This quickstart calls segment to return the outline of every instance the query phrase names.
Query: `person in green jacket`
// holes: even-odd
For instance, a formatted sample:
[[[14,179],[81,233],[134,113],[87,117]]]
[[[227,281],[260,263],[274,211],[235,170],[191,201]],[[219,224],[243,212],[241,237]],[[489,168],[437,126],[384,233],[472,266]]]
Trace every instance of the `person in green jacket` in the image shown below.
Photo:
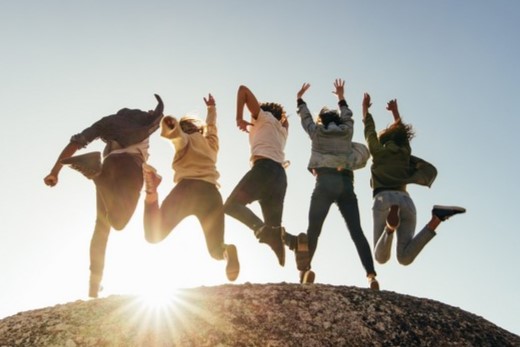
[[[371,186],[373,190],[374,255],[377,262],[384,264],[390,259],[392,242],[395,234],[397,238],[397,259],[400,264],[405,265],[411,264],[424,247],[436,234],[436,229],[440,223],[455,215],[467,211],[462,207],[437,205],[433,206],[431,219],[416,236],[416,211],[414,203],[406,189],[408,184],[417,184],[430,187],[437,175],[437,170],[433,165],[411,154],[410,140],[414,137],[414,131],[412,125],[402,122],[398,109],[397,100],[390,100],[387,104],[387,110],[392,113],[394,122],[377,135],[374,120],[369,111],[371,104],[370,95],[365,92],[362,105],[365,138],[372,158],[371,175]]]

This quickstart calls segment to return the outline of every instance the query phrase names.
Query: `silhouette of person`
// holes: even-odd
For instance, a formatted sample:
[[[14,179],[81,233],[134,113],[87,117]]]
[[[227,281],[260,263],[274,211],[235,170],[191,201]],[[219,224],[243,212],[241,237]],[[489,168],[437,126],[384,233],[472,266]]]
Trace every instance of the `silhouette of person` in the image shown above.
[[[219,175],[216,166],[219,143],[216,122],[216,105],[213,96],[209,94],[208,99],[204,98],[207,108],[206,124],[194,117],[188,116],[183,117],[178,120],[171,116],[165,116],[161,123],[161,136],[171,141],[175,149],[172,167],[175,173],[174,178],[175,185],[159,207],[157,188],[162,179],[151,165],[143,163],[143,174],[145,182],[144,227],[146,240],[151,243],[158,243],[167,237],[170,233],[182,220],[191,215],[196,216],[202,226],[209,254],[215,259],[220,260],[227,259],[226,274],[228,279],[233,282],[239,275],[239,264],[236,247],[231,244],[224,244],[224,219],[223,200],[219,191],[218,179]]]
[[[345,99],[344,80],[338,79],[334,80],[334,92],[338,99],[339,112],[324,106],[319,113],[317,121],[313,119],[312,115],[302,97],[306,91],[310,88],[310,84],[305,82],[297,94],[298,113],[301,119],[302,126],[311,139],[311,154],[307,169],[315,175],[316,181],[312,195],[308,217],[308,227],[307,232],[308,238],[309,260],[306,268],[300,267],[300,283],[314,283],[315,275],[311,268],[311,262],[317,248],[318,241],[324,222],[333,203],[337,205],[357,250],[359,256],[366,273],[370,288],[378,290],[380,285],[376,279],[376,273],[370,246],[362,230],[357,199],[353,185],[354,176],[353,170],[359,166],[355,158],[352,154],[353,150],[352,140],[353,134],[353,125],[352,112],[349,108]],[[290,242],[291,237],[289,236],[285,239]]]
[[[122,230],[128,223],[135,210],[143,183],[142,164],[148,159],[149,137],[158,127],[163,114],[164,105],[159,95],[155,94],[158,103],[155,110],[146,112],[138,109],[123,108],[116,113],[102,118],[81,132],[71,137],[70,141],[61,152],[51,171],[44,179],[45,184],[52,187],[58,183],[58,176],[63,165],[67,165],[83,174],[94,182],[96,190],[96,221],[90,245],[90,269],[89,296],[96,298],[100,290],[104,270],[106,250],[110,229]],[[84,148],[97,138],[106,143],[103,153],[103,162],[99,152],[93,152],[72,157],[78,150]]]
[[[282,220],[284,202],[287,186],[287,178],[284,166],[285,162],[285,146],[288,135],[288,123],[283,106],[272,102],[259,103],[256,97],[247,86],[241,85],[237,91],[236,121],[239,129],[249,134],[249,138],[251,154],[250,160],[252,167],[242,178],[230,194],[224,205],[226,214],[238,220],[250,228],[260,243],[267,244],[274,252],[281,266],[285,265],[285,250],[282,238],[284,231]],[[263,219],[257,216],[247,205],[257,200],[261,207]],[[246,105],[251,114],[250,122],[243,119],[243,112]]]

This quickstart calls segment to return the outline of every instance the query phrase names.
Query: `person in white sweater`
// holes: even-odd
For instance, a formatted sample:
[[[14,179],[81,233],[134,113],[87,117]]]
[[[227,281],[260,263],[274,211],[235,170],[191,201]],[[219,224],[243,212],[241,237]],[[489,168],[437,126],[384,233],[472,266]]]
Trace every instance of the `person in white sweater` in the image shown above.
[[[224,235],[225,231],[223,201],[219,188],[218,180],[219,176],[216,166],[219,143],[216,124],[216,105],[213,97],[210,93],[204,100],[207,106],[207,112],[206,124],[197,118],[189,116],[182,117],[178,120],[172,116],[165,116],[161,123],[161,136],[171,141],[175,150],[172,166],[174,173],[174,187],[159,207],[157,188],[162,179],[151,165],[143,163],[143,173],[146,194],[144,208],[144,221],[145,239],[151,243],[157,243],[165,239],[174,228],[186,217],[193,215],[199,220],[205,236],[206,244],[209,254],[216,260],[227,260],[226,273],[228,279],[233,282],[238,276],[240,268],[236,248],[233,244],[224,244]]]

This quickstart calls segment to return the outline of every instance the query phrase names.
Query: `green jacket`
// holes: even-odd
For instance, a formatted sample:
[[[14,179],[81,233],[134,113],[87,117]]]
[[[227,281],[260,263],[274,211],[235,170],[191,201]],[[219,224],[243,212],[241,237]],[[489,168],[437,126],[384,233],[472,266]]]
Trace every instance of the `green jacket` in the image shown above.
[[[375,124],[371,114],[367,114],[364,122],[365,126],[364,131],[365,136],[372,159],[371,174],[371,186],[374,192],[374,195],[383,190],[395,190],[406,191],[406,185],[412,183],[430,187],[436,178],[437,172],[436,168],[431,164],[417,157],[411,155],[411,148],[409,144],[400,147],[394,141],[389,141],[382,145],[379,141],[375,128]]]

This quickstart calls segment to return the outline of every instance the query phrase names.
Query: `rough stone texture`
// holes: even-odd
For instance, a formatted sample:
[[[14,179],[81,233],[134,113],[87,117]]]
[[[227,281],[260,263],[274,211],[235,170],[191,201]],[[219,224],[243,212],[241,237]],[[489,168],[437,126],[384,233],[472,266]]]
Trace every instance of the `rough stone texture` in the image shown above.
[[[178,291],[169,305],[153,308],[145,306],[139,298],[130,296],[111,296],[107,298],[76,302],[20,313],[0,320],[0,346],[58,346],[62,347],[91,346],[147,346],[393,346],[520,346],[520,338],[480,317],[457,308],[435,301],[385,291],[377,292],[356,287],[323,285],[280,284],[250,284],[195,288]]]

